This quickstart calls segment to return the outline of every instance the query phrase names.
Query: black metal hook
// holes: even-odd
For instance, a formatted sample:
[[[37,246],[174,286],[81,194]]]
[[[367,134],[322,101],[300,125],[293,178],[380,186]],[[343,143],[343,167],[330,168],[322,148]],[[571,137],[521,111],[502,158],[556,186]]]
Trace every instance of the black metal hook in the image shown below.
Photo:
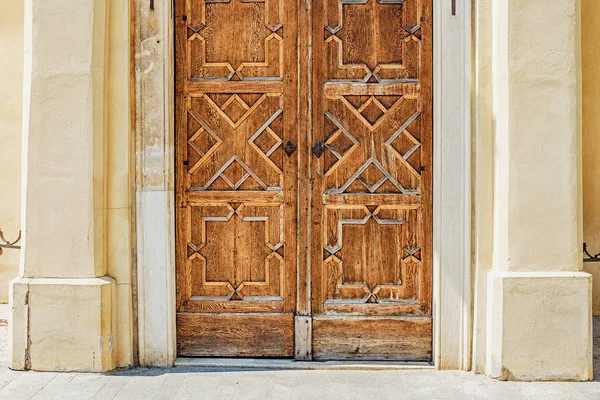
[[[593,255],[590,254],[587,248],[587,243],[584,243],[583,245],[583,249],[584,253],[588,256],[588,258],[584,258],[584,262],[600,262],[600,253]]]
[[[21,239],[21,232],[19,232],[19,234],[16,240],[12,241],[6,240],[3,233],[1,229],[0,230],[0,255],[4,254],[3,253],[3,248],[10,249],[19,249],[22,247],[16,245]]]

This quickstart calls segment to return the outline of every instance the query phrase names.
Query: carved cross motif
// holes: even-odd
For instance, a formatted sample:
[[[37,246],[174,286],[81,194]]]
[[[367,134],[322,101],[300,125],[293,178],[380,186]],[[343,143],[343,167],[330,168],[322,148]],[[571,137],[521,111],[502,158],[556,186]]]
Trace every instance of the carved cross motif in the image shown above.
[[[247,123],[256,124],[263,122],[258,118],[264,118],[264,105],[269,103],[268,98],[278,98],[281,103],[280,95],[262,94],[257,95],[257,99],[249,104],[239,94],[232,94],[225,102],[217,104],[210,94],[205,93],[200,98],[207,106],[214,110],[219,117],[226,125],[221,124],[219,134],[193,109],[188,111],[189,115],[200,124],[200,129],[187,141],[189,145],[201,158],[189,168],[188,173],[193,174],[209,160],[229,158],[200,186],[195,186],[193,190],[205,191],[212,190],[212,185],[218,180],[223,180],[230,190],[240,190],[246,181],[253,182],[263,190],[281,190],[281,180],[284,173],[271,158],[273,154],[282,144],[282,139],[270,126],[283,115],[283,110],[279,108],[251,135],[241,128]],[[264,168],[254,169],[238,154],[234,153],[239,146],[240,135],[250,135],[247,141],[250,145],[260,156],[259,163],[265,163],[267,167],[273,169],[279,177],[278,181],[268,183],[264,177],[255,171],[264,171]],[[258,138],[265,139],[262,135],[267,135],[266,139],[273,143],[266,149],[261,149],[257,144]],[[200,139],[204,139],[204,146],[207,139],[211,139],[212,145],[207,150],[196,144]],[[254,160],[254,167],[259,168]]]

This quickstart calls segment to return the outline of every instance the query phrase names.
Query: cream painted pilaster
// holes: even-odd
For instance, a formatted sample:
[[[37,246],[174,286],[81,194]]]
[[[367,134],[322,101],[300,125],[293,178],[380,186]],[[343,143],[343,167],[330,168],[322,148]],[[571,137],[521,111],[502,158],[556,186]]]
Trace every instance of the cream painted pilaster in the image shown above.
[[[550,3],[546,0],[493,0],[493,77],[495,130],[494,151],[494,241],[493,271],[488,274],[487,337],[487,373],[495,378],[522,380],[589,380],[592,376],[591,309],[591,275],[582,272],[580,198],[581,168],[579,0],[569,0]]]
[[[23,105],[23,167],[22,226],[24,237],[19,277],[11,282],[10,293],[11,308],[9,342],[9,367],[17,369],[87,371],[106,371],[114,368],[115,306],[115,281],[106,275],[105,216],[105,84],[106,0],[79,0],[76,5],[70,0],[25,0],[25,56]]]

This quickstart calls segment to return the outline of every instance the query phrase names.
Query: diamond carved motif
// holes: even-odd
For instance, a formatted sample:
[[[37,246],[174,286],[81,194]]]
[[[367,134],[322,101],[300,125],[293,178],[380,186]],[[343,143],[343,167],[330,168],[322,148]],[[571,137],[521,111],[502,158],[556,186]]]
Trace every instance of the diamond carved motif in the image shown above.
[[[332,153],[337,160],[326,172],[326,176],[334,172],[343,161],[349,157],[359,145],[358,140],[330,113],[328,112],[324,115],[338,128],[326,141],[324,146]]]
[[[264,94],[250,106],[237,94],[232,95],[221,105],[217,104],[210,95],[204,94],[204,98],[212,107],[216,109],[219,113],[230,125],[233,129],[237,129],[260,105],[268,97]]]
[[[196,131],[188,141],[188,145],[195,151],[200,158],[195,164],[189,167],[188,173],[192,174],[199,168],[222,143],[222,141],[213,129],[202,119],[198,113],[193,110],[189,110],[188,112],[190,116],[200,124],[200,128]]]
[[[406,118],[405,122],[397,129],[384,122],[388,120],[395,122],[399,115],[405,115],[400,107],[408,101],[408,107],[414,107],[414,99],[400,95],[374,95],[368,96],[336,95],[328,98],[340,101],[371,133],[362,133],[361,140],[356,139],[331,112],[326,112],[327,121],[331,121],[337,129],[327,138],[326,147],[335,157],[333,165],[327,170],[327,163],[325,176],[329,176],[340,170],[343,174],[342,186],[337,179],[326,191],[327,194],[357,193],[381,193],[420,194],[419,185],[421,174],[421,143],[416,133],[421,129],[418,121],[422,112],[415,112]],[[374,134],[381,137],[388,152],[387,157],[383,157],[371,147],[365,148]],[[398,174],[393,164],[402,164],[415,179],[411,181],[406,176]],[[357,150],[360,157],[369,157],[362,160],[350,159],[348,155]],[[343,163],[356,165],[350,170],[341,168]],[[346,114],[347,123],[353,123]],[[387,129],[395,129],[390,135]],[[352,171],[356,171],[350,176],[346,175]]]
[[[233,190],[239,189],[249,178],[253,178],[255,182],[265,190],[271,189],[266,185],[264,181],[259,178],[238,156],[234,155],[218,170],[200,190],[208,190],[217,179],[221,179]]]
[[[262,93],[238,93],[234,94],[212,93],[203,93],[198,96],[189,111],[188,129],[192,132],[197,129],[189,140],[189,153],[194,155],[187,160],[193,165],[189,174],[196,172],[190,191],[213,191],[230,190],[251,191],[262,190],[269,191],[273,190],[280,191],[283,180],[280,149],[283,145],[281,136],[278,132],[283,129],[283,109],[274,107],[283,106],[280,94]],[[205,121],[209,119],[213,125],[219,127],[219,136]],[[260,157],[254,157],[253,148]],[[198,170],[204,164],[207,168]],[[201,158],[197,161],[196,153]],[[263,124],[257,129],[258,124]]]
[[[369,128],[369,130],[373,131],[377,129],[385,119],[387,114],[398,106],[403,99],[398,95],[388,108],[375,96],[371,96],[363,103],[358,106],[352,104],[348,98],[344,96],[340,96],[340,100]]]
[[[414,121],[415,121],[421,116],[421,112],[416,112],[408,118],[408,120],[398,129],[394,133],[385,143],[386,147],[388,147],[405,166],[409,169],[411,173],[417,177],[420,177],[420,172],[415,169],[409,161],[410,157],[421,147],[420,141],[415,138],[408,129]],[[402,154],[398,149],[399,146],[393,144],[401,139],[399,138],[405,139],[403,140],[409,144],[402,147],[408,147],[408,150]]]
[[[340,188],[331,188],[326,191],[327,194],[340,194],[349,192],[353,193],[356,191],[352,189],[353,185],[357,180],[366,188],[369,193],[375,193],[384,183],[389,182],[402,194],[418,194],[418,190],[412,190],[404,188],[383,166],[376,158],[372,157],[367,160]],[[379,180],[373,180],[372,176],[380,176]]]
[[[248,141],[250,145],[254,148],[269,165],[279,173],[282,173],[281,169],[270,159],[270,156],[281,146],[283,141],[279,135],[271,129],[270,125],[283,113],[283,109],[278,109],[254,134]]]

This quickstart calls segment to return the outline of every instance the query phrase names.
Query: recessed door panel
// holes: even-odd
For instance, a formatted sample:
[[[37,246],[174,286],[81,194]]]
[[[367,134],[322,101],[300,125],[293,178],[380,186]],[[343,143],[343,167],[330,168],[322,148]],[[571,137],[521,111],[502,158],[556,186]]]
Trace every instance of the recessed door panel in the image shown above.
[[[294,320],[296,281],[296,205],[297,159],[292,149],[297,141],[296,118],[297,87],[296,82],[296,45],[295,2],[283,0],[177,0],[176,7],[177,152],[177,318],[179,355],[218,356],[288,357],[293,355]]]
[[[432,181],[431,177],[432,147],[431,0],[325,0],[313,4],[313,142],[312,174],[314,178],[313,195],[312,267],[313,357],[319,359],[430,360],[432,344],[431,295]]]

